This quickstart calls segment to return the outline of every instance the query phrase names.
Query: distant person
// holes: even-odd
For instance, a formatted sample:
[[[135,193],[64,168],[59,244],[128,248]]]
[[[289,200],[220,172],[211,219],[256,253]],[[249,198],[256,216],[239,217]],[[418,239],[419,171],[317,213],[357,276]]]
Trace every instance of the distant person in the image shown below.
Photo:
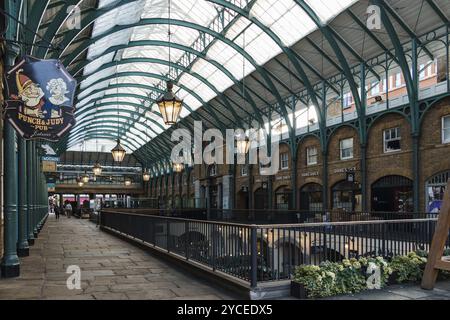
[[[72,210],[72,206],[69,201],[66,205],[65,210],[66,214],[68,218],[71,218],[72,212],[73,208]]]
[[[58,206],[57,205],[54,209],[56,220],[59,220],[61,211],[61,208]]]

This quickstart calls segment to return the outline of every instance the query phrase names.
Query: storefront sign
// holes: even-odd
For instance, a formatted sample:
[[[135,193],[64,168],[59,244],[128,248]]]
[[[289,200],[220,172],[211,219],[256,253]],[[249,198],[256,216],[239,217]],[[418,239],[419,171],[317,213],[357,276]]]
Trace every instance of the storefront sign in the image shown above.
[[[292,178],[289,176],[277,176],[276,179],[276,181],[286,180],[290,180]]]
[[[6,100],[5,117],[12,124],[15,129],[23,138],[32,140],[39,139],[55,142],[59,141],[63,135],[67,133],[75,124],[73,101],[76,87],[76,82],[73,77],[69,74],[61,63],[57,60],[40,60],[32,57],[26,56],[6,74],[6,88],[7,96]]]
[[[313,172],[302,173],[302,177],[315,177],[319,176],[319,172],[317,171]]]
[[[60,160],[60,158],[55,156],[43,156],[42,159],[42,161],[44,161],[59,162]]]
[[[44,173],[53,173],[57,172],[57,162],[51,161],[42,161],[42,169]]]
[[[346,173],[350,172],[354,172],[358,169],[355,167],[351,167],[353,168],[346,168],[336,169],[334,170],[334,174]]]

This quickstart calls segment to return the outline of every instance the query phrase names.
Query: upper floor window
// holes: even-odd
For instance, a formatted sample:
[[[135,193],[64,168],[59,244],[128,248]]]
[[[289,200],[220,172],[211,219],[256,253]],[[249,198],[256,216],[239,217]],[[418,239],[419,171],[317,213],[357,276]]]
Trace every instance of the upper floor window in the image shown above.
[[[402,150],[401,149],[401,131],[399,127],[390,129],[384,131],[384,151],[385,153]]]
[[[289,157],[288,153],[281,153],[280,156],[280,166],[281,170],[284,170],[289,169]]]
[[[402,75],[401,73],[397,73],[395,77],[395,88],[397,88],[401,87],[402,83]]]
[[[345,109],[350,108],[353,103],[353,97],[351,93],[350,92],[343,95],[343,108]]]
[[[209,170],[209,176],[212,177],[216,176],[217,174],[217,167],[216,165],[212,165]]]
[[[372,84],[371,89],[371,96],[374,96],[379,94],[380,92],[380,83],[378,82],[376,82]]]
[[[353,159],[353,138],[347,138],[349,139],[344,139],[340,141],[340,156],[341,160]]]
[[[425,64],[421,64],[419,67],[419,79],[421,79],[421,80],[425,78],[426,74],[425,73],[426,68]]]
[[[246,165],[242,165],[241,168],[241,176],[247,176],[248,174],[248,167]]]
[[[308,166],[312,165],[316,165],[318,162],[318,152],[316,147],[309,147],[306,149],[307,159],[307,164]]]
[[[442,143],[450,143],[450,115],[449,115],[442,118]]]

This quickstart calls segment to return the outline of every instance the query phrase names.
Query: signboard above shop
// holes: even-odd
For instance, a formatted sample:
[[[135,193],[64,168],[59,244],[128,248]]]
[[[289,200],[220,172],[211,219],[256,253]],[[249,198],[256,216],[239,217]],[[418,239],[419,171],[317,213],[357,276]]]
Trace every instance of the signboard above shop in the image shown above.
[[[41,60],[28,56],[26,56],[6,73],[6,90],[7,94],[6,101],[5,116],[22,138],[33,140],[38,139],[57,142],[75,125],[74,111],[74,98],[76,87],[76,81],[58,60]]]

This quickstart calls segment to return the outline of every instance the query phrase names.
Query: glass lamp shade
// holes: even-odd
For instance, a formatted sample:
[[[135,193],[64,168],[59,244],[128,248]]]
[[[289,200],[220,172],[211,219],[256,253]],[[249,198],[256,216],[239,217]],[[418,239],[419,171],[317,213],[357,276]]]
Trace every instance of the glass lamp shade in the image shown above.
[[[117,146],[113,149],[111,151],[113,158],[115,162],[122,162],[124,159],[126,154],[126,150],[121,146],[120,141],[121,140],[117,140]]]
[[[101,165],[97,162],[93,167],[93,172],[95,176],[100,176],[102,173],[102,169]]]
[[[183,171],[184,167],[184,165],[180,163],[175,163],[173,166],[173,168],[174,172],[179,173]]]
[[[238,140],[236,144],[237,153],[240,154],[247,154],[249,150],[250,144],[249,140],[250,139],[246,138],[242,140]]]
[[[79,187],[83,187],[84,186],[84,182],[81,180],[80,179],[77,183]]]
[[[150,181],[151,176],[150,175],[148,171],[146,169],[143,174],[143,181],[146,182]]]
[[[89,179],[89,175],[85,172],[85,176],[84,174],[83,177],[82,176],[81,181],[85,184],[89,183],[90,177]]]
[[[162,96],[160,98],[157,102],[161,115],[162,113],[163,120],[166,125],[172,125],[176,124],[179,118],[183,105],[183,101],[176,96],[173,92],[173,84],[170,80],[167,84],[167,92]]]
[[[131,179],[127,178],[125,180],[125,186],[131,186],[132,182]]]

